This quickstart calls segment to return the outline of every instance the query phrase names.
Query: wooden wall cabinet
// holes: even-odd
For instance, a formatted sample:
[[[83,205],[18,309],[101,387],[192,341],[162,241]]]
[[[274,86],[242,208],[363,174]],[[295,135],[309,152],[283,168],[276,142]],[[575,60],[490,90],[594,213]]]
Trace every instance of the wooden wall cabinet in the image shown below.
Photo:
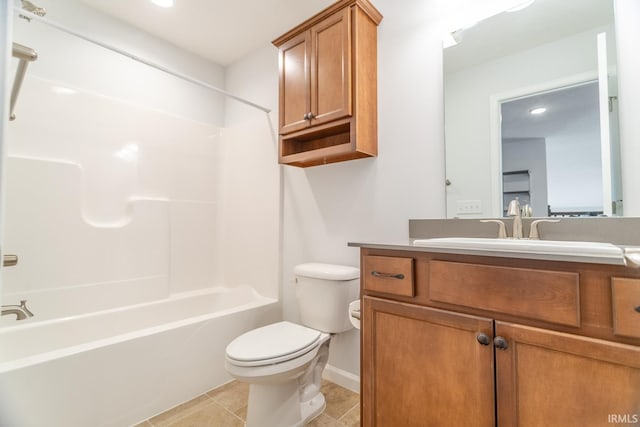
[[[367,0],[341,0],[272,42],[279,48],[279,163],[305,167],[377,155],[377,26],[383,17]]]
[[[614,266],[483,257],[362,248],[362,350],[361,354],[362,426],[369,427],[471,425],[480,427],[577,426],[603,426],[627,420],[627,425],[640,424],[640,311],[640,272],[636,269]],[[408,260],[412,260],[412,269],[406,269]],[[406,290],[409,284],[415,286],[411,293]]]

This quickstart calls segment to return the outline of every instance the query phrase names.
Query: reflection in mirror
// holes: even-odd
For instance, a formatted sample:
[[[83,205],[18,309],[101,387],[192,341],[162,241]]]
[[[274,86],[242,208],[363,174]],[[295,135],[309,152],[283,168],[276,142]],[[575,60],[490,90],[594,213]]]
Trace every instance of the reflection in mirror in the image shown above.
[[[509,201],[518,196],[522,205],[530,204],[534,216],[621,214],[619,153],[617,133],[615,47],[612,2],[608,0],[538,0],[528,8],[515,12],[503,12],[469,28],[455,31],[454,38],[458,43],[444,50],[446,173],[451,184],[447,186],[447,217],[477,217],[502,216]],[[537,107],[547,107],[543,114],[530,114]]]
[[[501,141],[504,211],[510,200],[518,196],[522,204],[531,204],[534,216],[594,216],[603,214],[603,181],[601,163],[598,88],[597,80],[585,83],[501,102]]]

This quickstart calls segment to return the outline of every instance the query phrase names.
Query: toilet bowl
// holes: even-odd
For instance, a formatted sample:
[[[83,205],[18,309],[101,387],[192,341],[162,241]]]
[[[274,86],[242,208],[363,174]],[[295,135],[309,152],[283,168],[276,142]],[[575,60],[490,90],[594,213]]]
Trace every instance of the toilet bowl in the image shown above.
[[[358,268],[325,264],[311,263],[296,266],[294,270],[297,289],[296,295],[300,310],[301,324],[283,321],[252,330],[236,338],[227,346],[225,364],[227,371],[236,379],[250,384],[246,427],[293,427],[303,426],[322,412],[326,406],[324,397],[320,391],[322,373],[328,360],[331,335],[351,329],[348,313],[348,303],[359,295],[359,272]]]
[[[325,402],[319,387],[322,371],[328,359],[328,351],[330,335],[299,325],[284,321],[253,330],[237,338],[227,347],[226,362],[226,369],[232,376],[241,381],[250,383],[249,399],[246,426],[301,426],[324,410]]]

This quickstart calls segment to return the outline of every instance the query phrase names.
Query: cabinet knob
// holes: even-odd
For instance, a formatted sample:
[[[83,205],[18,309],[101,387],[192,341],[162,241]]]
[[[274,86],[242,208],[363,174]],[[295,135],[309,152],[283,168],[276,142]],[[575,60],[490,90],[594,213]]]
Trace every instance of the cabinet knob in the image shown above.
[[[489,336],[483,333],[478,333],[476,337],[478,342],[482,345],[486,346],[490,344],[491,342],[491,340]]]
[[[303,119],[306,120],[311,120],[315,117],[312,112],[308,112],[304,114]]]
[[[636,306],[634,310],[639,313],[640,313],[640,305],[638,306]]]
[[[494,346],[501,350],[505,350],[508,348],[508,344],[505,338],[501,337],[502,336],[498,336],[493,339]]]

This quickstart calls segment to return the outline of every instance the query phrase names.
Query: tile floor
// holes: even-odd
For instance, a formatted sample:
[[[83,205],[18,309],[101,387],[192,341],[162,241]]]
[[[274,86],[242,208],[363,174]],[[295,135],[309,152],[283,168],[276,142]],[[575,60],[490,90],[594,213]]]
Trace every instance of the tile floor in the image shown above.
[[[243,427],[245,422],[248,394],[248,384],[234,381],[206,393],[141,423],[134,427]],[[331,382],[324,380],[321,388],[326,400],[326,408],[324,412],[310,423],[308,427],[360,427],[360,415],[359,394],[351,391]]]

